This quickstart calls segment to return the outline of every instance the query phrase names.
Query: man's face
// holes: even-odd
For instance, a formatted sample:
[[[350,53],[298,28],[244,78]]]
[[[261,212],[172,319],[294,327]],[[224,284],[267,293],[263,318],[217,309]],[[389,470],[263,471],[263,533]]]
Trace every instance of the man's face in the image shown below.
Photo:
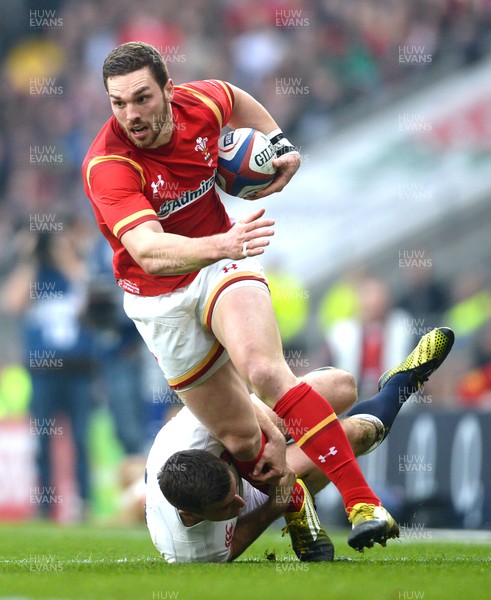
[[[236,479],[230,471],[231,481],[230,491],[224,499],[208,505],[199,515],[203,520],[212,521],[223,521],[237,517],[244,506],[246,502],[238,493]]]
[[[172,131],[172,113],[170,104],[173,94],[173,85],[170,79],[162,90],[158,85],[149,68],[146,67],[128,74],[107,78],[107,86],[113,112],[118,122],[124,130],[131,141],[139,148],[155,148],[169,141]]]

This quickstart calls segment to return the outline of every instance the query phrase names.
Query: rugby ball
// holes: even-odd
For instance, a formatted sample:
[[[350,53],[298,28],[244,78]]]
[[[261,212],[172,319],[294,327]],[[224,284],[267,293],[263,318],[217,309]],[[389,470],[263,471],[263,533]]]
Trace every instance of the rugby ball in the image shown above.
[[[246,198],[250,195],[268,186],[274,178],[276,172],[272,162],[276,156],[274,148],[267,137],[259,131],[251,128],[238,128],[221,136],[218,145],[218,161],[216,179],[217,185],[225,192],[230,195],[242,198]]]

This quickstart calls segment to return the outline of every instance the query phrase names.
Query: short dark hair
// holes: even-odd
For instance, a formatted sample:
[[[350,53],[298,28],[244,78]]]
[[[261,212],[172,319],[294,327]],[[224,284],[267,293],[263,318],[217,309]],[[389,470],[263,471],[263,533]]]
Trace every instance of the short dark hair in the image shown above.
[[[158,473],[158,483],[163,494],[170,504],[179,509],[200,513],[211,504],[223,500],[230,492],[232,474],[227,464],[219,458],[205,450],[187,450],[175,453],[169,458]]]
[[[135,41],[122,44],[113,49],[106,58],[103,64],[102,74],[106,91],[108,90],[107,83],[107,78],[128,74],[145,67],[149,67],[152,74],[155,80],[162,89],[169,79],[170,75],[166,64],[160,52],[153,46],[144,42]]]

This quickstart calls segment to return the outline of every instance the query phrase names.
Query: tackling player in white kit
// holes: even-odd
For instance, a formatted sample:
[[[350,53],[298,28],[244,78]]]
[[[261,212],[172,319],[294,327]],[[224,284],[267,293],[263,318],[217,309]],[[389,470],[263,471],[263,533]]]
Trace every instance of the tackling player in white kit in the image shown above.
[[[333,545],[318,519],[312,497],[329,482],[324,473],[293,443],[286,448],[288,471],[276,486],[264,493],[239,476],[222,444],[197,420],[187,408],[183,408],[158,434],[148,456],[146,475],[146,520],[153,542],[166,562],[224,562],[234,560],[274,521],[283,514],[292,540],[292,547],[301,561],[331,561],[335,555]],[[385,438],[402,405],[442,363],[450,351],[454,340],[453,333],[447,328],[438,328],[425,335],[407,359],[381,376],[379,383],[379,392],[374,398],[357,404],[341,422],[356,456],[367,453],[377,447]],[[308,374],[304,378],[322,395],[329,394],[333,406],[339,414],[357,399],[353,378],[347,373],[336,369],[322,369]],[[284,436],[288,430],[275,413],[258,400],[254,405],[268,436]],[[401,375],[406,379],[409,372],[411,386],[400,387],[397,382]],[[373,546],[368,528],[366,539],[356,549]],[[399,535],[397,528],[387,533],[386,539]]]

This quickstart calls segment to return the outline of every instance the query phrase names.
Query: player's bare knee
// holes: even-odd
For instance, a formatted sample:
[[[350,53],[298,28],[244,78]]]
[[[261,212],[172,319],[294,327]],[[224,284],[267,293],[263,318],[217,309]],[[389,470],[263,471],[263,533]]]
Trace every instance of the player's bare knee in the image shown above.
[[[273,371],[267,368],[266,362],[258,361],[249,365],[248,374],[248,379],[252,388],[258,396],[262,399],[265,397],[269,396],[271,388],[275,381],[275,375]]]
[[[298,381],[295,376],[287,366],[284,360],[279,361],[277,366],[265,360],[253,361],[249,366],[248,377],[249,384],[256,395],[262,400],[271,406],[292,387],[296,385]]]
[[[336,386],[338,390],[339,400],[338,407],[338,415],[352,407],[357,402],[357,387],[356,378],[350,372],[339,369],[336,372]]]

